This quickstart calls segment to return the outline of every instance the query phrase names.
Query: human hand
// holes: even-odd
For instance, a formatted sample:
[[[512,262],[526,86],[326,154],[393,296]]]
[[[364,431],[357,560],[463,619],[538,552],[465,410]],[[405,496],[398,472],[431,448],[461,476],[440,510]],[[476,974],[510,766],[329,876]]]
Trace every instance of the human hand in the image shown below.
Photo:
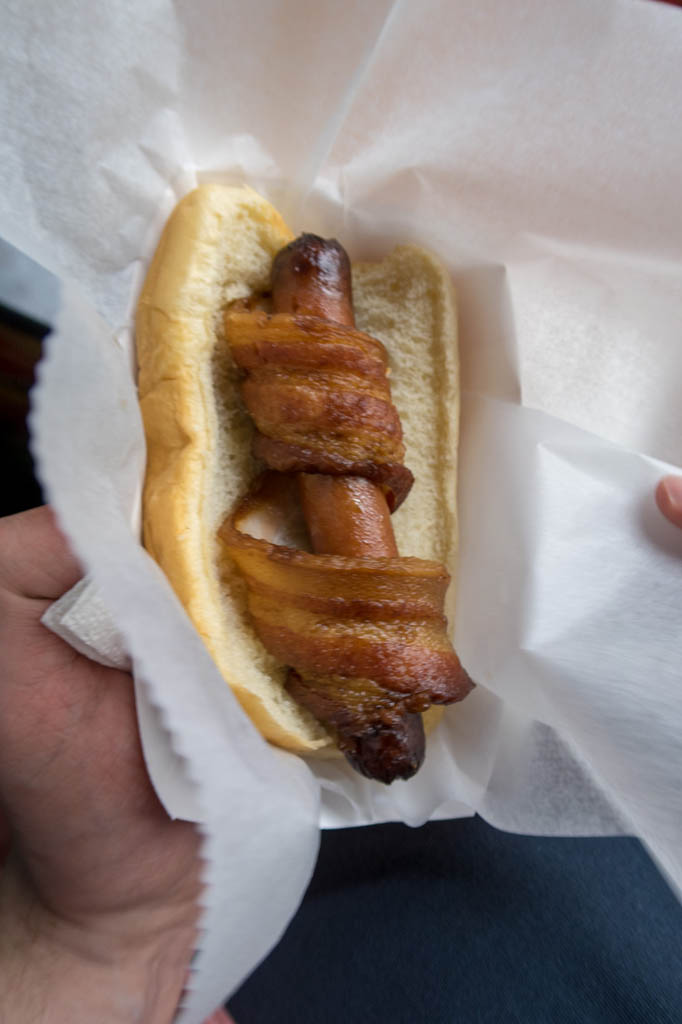
[[[154,793],[144,765],[137,726],[131,675],[101,666],[80,655],[39,622],[48,605],[76,582],[82,573],[47,507],[0,520],[0,847],[4,831],[11,848],[0,877],[0,1020],[61,1022],[73,1020],[170,1022],[182,991],[194,943],[199,885],[198,836],[194,825],[169,819]]]
[[[682,477],[668,476],[661,480],[656,491],[656,501],[661,512],[675,525],[682,528]]]

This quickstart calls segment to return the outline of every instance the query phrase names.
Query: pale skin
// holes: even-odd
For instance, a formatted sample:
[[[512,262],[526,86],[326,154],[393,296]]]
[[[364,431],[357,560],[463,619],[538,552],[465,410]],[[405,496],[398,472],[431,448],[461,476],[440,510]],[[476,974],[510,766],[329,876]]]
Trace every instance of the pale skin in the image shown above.
[[[100,666],[76,653],[39,623],[45,608],[78,580],[82,573],[47,507],[0,520],[0,862],[7,854],[0,876],[0,1023],[65,1024],[83,1020],[131,1024],[167,1024],[172,1020],[186,980],[195,940],[199,889],[199,837],[192,824],[170,821],[157,799],[145,771],[137,729],[132,682],[129,674]],[[682,478],[668,477],[660,483],[655,494],[660,511],[682,529]]]
[[[184,985],[194,942],[199,887],[198,836],[192,824],[170,821],[155,795],[144,766],[137,729],[131,676],[90,662],[41,625],[40,618],[48,605],[81,577],[81,571],[46,507],[0,520],[0,848],[10,849],[0,879],[0,1021],[55,1024],[84,1020],[165,1023],[172,1019]]]

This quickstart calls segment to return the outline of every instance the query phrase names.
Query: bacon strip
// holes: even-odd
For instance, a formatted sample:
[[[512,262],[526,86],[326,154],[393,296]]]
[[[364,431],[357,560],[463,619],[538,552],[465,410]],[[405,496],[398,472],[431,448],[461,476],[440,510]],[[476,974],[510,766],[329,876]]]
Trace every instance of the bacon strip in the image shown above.
[[[359,331],[314,317],[237,310],[226,312],[225,329],[236,364],[246,372],[241,394],[257,429],[253,444],[254,455],[263,459],[270,468],[282,472],[308,472],[365,477],[381,487],[392,511],[402,503],[412,486],[413,475],[402,463],[404,448],[399,417],[391,399],[387,373],[388,358],[382,343]]]
[[[226,552],[237,565],[248,586],[248,608],[259,637],[276,658],[291,667],[289,691],[337,732],[340,746],[352,759],[360,742],[377,733],[379,723],[403,731],[410,728],[404,712],[421,712],[433,704],[446,704],[463,699],[473,686],[447,639],[443,605],[449,577],[445,569],[435,562],[408,557],[350,558],[338,555],[319,555],[271,543],[248,534],[248,520],[271,511],[290,484],[276,473],[266,473],[218,531]],[[368,763],[367,749],[356,767],[375,778],[391,781],[395,767],[382,744],[382,757]],[[396,754],[401,744],[395,736]]]

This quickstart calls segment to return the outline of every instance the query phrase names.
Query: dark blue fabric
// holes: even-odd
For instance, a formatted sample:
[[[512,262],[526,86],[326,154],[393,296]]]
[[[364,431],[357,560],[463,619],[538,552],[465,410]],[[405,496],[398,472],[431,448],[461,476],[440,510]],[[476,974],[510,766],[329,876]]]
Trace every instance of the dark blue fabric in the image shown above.
[[[302,905],[279,945],[229,1002],[237,1024],[416,1024],[664,1024],[682,1023],[682,908],[638,842],[630,838],[548,839],[515,836],[494,830],[478,818],[428,824],[417,831],[397,824],[324,833],[316,872]]]

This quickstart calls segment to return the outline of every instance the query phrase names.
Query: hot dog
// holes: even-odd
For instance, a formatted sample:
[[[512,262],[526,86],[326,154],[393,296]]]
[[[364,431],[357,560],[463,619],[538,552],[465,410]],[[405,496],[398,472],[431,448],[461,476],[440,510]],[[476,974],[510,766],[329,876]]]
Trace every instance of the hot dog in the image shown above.
[[[399,554],[392,526],[387,500],[379,485],[361,476],[304,473],[298,477],[301,504],[313,552],[357,558],[369,557],[396,558]],[[346,253],[336,240],[325,240],[313,235],[303,235],[278,253],[274,261],[271,283],[273,312],[313,316],[349,327],[355,327],[350,264]],[[425,740],[421,715],[401,707],[397,714],[393,712],[387,722],[375,719],[358,734],[357,727],[345,730],[353,738],[341,737],[347,755],[356,768],[370,777],[390,781],[396,778],[409,778],[423,762]],[[300,685],[298,673],[290,672],[288,691],[304,706],[325,721],[325,714],[310,696],[310,689]]]
[[[420,712],[430,704],[460,700],[472,686],[439,626],[447,573],[428,557],[454,562],[457,399],[456,331],[448,276],[432,258],[414,247],[403,247],[381,264],[354,268],[355,308],[370,337],[355,330],[349,267],[343,248],[311,235],[295,242],[273,207],[249,190],[206,185],[181,201],[166,227],[139,301],[137,330],[140,400],[149,447],[144,503],[145,545],[163,568],[244,707],[269,741],[303,753],[328,748],[332,730],[356,768],[384,782],[413,775],[424,753]],[[293,321],[324,357],[341,359],[342,376],[365,366],[370,376],[357,395],[343,389],[321,403],[334,427],[332,442],[312,454],[296,429],[280,436],[270,427],[300,408],[303,419],[319,416],[320,398],[307,384],[328,371],[288,372],[251,373],[243,367],[268,362],[267,348],[279,345],[289,363],[311,358],[292,328]],[[405,423],[407,447],[420,469],[412,496],[395,518],[403,552],[422,559],[399,558],[389,512],[403,502],[413,479],[401,460],[400,423],[377,367],[387,357],[374,332],[386,335],[394,365],[393,392]],[[388,439],[380,456],[358,444],[336,445],[351,419],[370,409]],[[285,508],[298,508],[309,541],[281,547]],[[321,624],[342,648],[341,669],[314,635]],[[262,464],[250,457],[251,448],[275,473],[244,500]],[[343,563],[335,594],[329,595],[331,561]],[[260,517],[262,536],[254,541],[246,518]],[[370,584],[369,570],[384,573],[383,582]],[[227,334],[237,333],[226,345],[222,318],[227,309]],[[265,324],[255,342],[243,334]],[[268,295],[269,312],[253,311]],[[257,424],[255,435],[239,395]],[[349,615],[354,619],[355,640],[349,640]]]

